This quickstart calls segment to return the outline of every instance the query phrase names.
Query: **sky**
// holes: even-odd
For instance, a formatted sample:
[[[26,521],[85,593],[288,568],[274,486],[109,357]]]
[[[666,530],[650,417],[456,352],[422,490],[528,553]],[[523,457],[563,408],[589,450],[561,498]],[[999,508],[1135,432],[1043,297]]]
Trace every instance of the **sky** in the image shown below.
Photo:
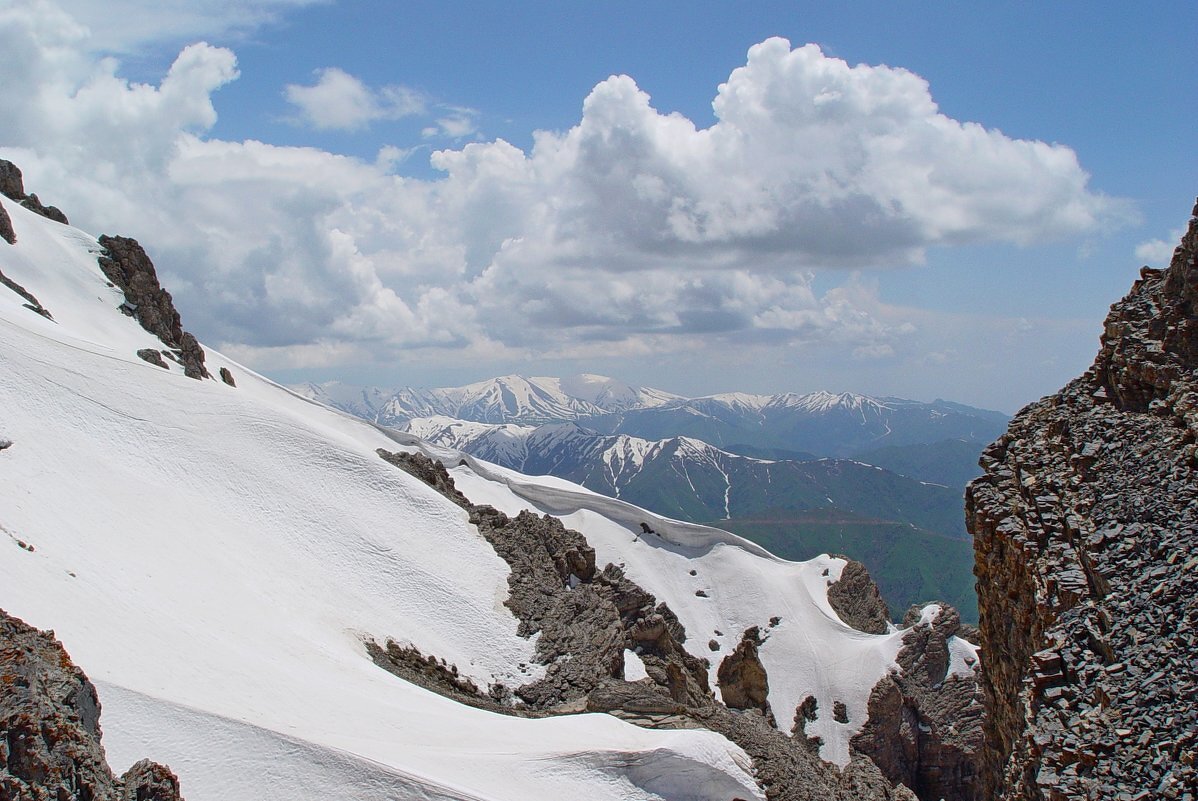
[[[389,386],[451,386],[508,373],[555,376],[592,371],[682,394],[833,390],[930,400],[939,397],[1010,412],[1056,389],[1091,364],[1107,307],[1127,291],[1142,265],[1165,266],[1198,194],[1198,79],[1189,66],[1198,8],[1190,3],[973,4],[938,2],[489,3],[274,0],[0,0],[0,155],[24,169],[27,190],[62,208],[84,231],[134,236],[148,249],[190,329],[204,342],[278,381],[335,380]]]

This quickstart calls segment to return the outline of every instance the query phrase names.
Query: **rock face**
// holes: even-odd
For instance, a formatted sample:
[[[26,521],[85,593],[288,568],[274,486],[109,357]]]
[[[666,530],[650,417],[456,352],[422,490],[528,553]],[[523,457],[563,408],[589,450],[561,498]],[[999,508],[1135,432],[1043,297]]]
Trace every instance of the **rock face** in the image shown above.
[[[41,632],[0,610],[0,799],[11,801],[180,801],[178,780],[167,768],[148,761],[137,762],[120,780],[114,778],[106,763],[99,722],[100,706],[95,688],[50,633]]]
[[[759,658],[758,647],[762,641],[759,628],[755,626],[744,631],[740,642],[734,652],[725,658],[720,664],[717,675],[722,698],[726,706],[735,709],[756,709],[769,719],[773,718],[768,701],[768,678],[767,673]]]
[[[952,641],[961,634],[959,614],[950,606],[934,603],[926,616],[920,607],[912,607],[902,622],[908,629],[896,660],[901,668],[881,680],[872,691],[869,703],[869,720],[852,742],[854,747],[871,757],[886,777],[909,787],[922,799],[943,799],[947,801],[968,801],[985,798],[977,793],[977,763],[983,740],[983,699],[974,671],[950,673]]]
[[[981,459],[985,472],[967,491],[967,521],[975,540],[985,690],[990,714],[985,724],[986,750],[980,777],[984,797],[1008,801],[1106,798],[1195,800],[1198,796],[1198,574],[1198,476],[1195,459],[1198,430],[1198,219],[1193,219],[1167,271],[1144,269],[1128,295],[1110,309],[1094,366],[1058,393],[1024,409]]]
[[[26,194],[24,190],[22,173],[18,167],[12,163],[5,160],[0,160],[0,193],[9,198],[19,203],[26,208],[47,218],[63,224],[69,224],[66,216],[57,208],[53,206],[45,206],[38,198],[36,194]]]
[[[211,377],[204,365],[205,353],[193,335],[183,330],[180,316],[168,291],[161,287],[153,264],[138,242],[130,238],[101,235],[98,241],[105,251],[98,259],[101,268],[110,281],[124,292],[126,302],[121,308],[137,319],[144,329],[158,337],[168,347],[173,348],[188,377],[198,379]]]
[[[828,594],[829,603],[844,623],[860,631],[875,634],[884,634],[889,630],[890,612],[877,587],[863,564],[854,560],[848,560],[839,579],[829,587]]]

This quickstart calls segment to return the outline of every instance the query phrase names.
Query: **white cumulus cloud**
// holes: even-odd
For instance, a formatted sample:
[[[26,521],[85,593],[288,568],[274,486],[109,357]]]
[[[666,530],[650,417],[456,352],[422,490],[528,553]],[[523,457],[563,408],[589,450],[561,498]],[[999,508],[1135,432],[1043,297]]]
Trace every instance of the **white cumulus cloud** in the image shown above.
[[[923,79],[902,69],[848,65],[810,45],[793,49],[781,38],[764,41],[715,93],[715,125],[703,129],[679,114],[661,114],[630,77],[612,76],[588,94],[580,121],[567,131],[538,131],[528,152],[502,140],[477,141],[432,153],[440,178],[419,181],[390,174],[406,152],[390,146],[369,162],[315,149],[211,138],[214,92],[238,75],[233,52],[203,44],[187,46],[157,86],[125,81],[115,60],[91,58],[87,30],[45,3],[24,2],[0,10],[0,103],[0,155],[21,165],[28,185],[86,229],[136,236],[147,246],[197,334],[260,367],[385,362],[423,352],[464,360],[511,356],[573,358],[778,344],[825,347],[859,358],[884,359],[914,334],[910,322],[887,313],[875,287],[854,276],[853,269],[918,261],[927,247],[984,242],[1038,242],[1090,231],[1120,211],[1120,204],[1091,191],[1073,152],[1066,147],[1018,139],[940,114]],[[288,96],[313,126],[351,128],[414,109],[419,99],[399,89],[372,89],[341,70],[327,69],[309,86],[288,86]],[[449,108],[434,127],[449,139],[475,136],[475,113]],[[833,289],[817,290],[815,271],[845,269]]]
[[[357,78],[338,68],[319,69],[316,83],[312,85],[291,84],[285,87],[285,97],[300,113],[303,121],[318,129],[354,130],[363,128],[373,121],[385,119],[396,119],[425,113],[426,102],[419,92],[402,86],[386,86],[377,91],[368,87]]]

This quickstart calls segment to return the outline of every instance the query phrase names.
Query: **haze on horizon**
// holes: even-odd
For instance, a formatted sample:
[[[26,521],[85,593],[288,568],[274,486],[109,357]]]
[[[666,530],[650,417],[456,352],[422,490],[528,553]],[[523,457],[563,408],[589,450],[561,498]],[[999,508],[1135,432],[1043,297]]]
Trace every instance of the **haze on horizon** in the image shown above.
[[[1186,145],[1198,119],[1184,63],[1198,26],[1198,9],[1065,3],[1041,10],[871,3],[840,10],[800,3],[714,4],[700,10],[678,3],[571,8],[550,4],[327,2],[260,0],[252,3],[11,0],[0,4],[0,155],[23,167],[28,185],[87,231],[135,236],[148,249],[192,329],[208,344],[282,381],[339,380],[385,386],[448,386],[510,373],[563,376],[588,371],[681,394],[842,390],[927,400],[940,397],[1009,412],[1061,385],[1090,364],[1107,304],[1127,290],[1140,264],[1164,265],[1192,202],[1198,156]],[[1110,57],[1135,45],[1135,58]]]

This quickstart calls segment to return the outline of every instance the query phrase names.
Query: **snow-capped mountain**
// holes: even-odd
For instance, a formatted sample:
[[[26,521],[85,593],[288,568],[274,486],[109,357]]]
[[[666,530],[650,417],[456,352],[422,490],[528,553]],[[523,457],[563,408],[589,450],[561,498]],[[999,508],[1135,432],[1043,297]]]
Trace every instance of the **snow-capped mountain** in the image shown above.
[[[168,296],[154,295],[178,333],[151,334],[149,313],[120,281],[150,263],[4,199],[0,204],[13,233],[0,247],[0,484],[0,608],[57,636],[99,689],[108,759],[120,767],[144,755],[172,766],[189,801],[282,797],[336,799],[758,799],[775,758],[787,761],[785,796],[896,798],[888,780],[849,743],[869,720],[871,692],[880,680],[918,679],[903,630],[871,634],[845,623],[837,599],[845,561],[828,557],[789,563],[726,531],[674,521],[560,479],[528,477],[332,410],[266,380],[183,333]],[[939,642],[950,656],[939,680],[950,687],[969,680],[978,655],[939,608],[928,607],[923,630],[945,621]],[[580,676],[596,637],[570,638],[592,618],[609,621],[601,631],[614,655],[582,691],[553,676]],[[555,594],[557,605],[518,618],[520,583],[538,580]],[[510,700],[545,681],[570,703],[533,708]],[[508,385],[518,409],[563,409],[556,396]],[[563,542],[545,574],[514,567]],[[519,527],[546,538],[522,551],[501,533]],[[381,667],[415,653],[405,680]],[[770,747],[749,756],[746,730]],[[789,736],[798,709],[801,725],[810,743]],[[656,708],[631,707],[620,698],[653,699]],[[511,398],[483,392],[477,396],[502,408]]]
[[[552,475],[676,518],[698,522],[751,517],[772,509],[834,509],[873,519],[894,520],[952,537],[964,538],[960,491],[899,475],[871,465],[845,459],[767,460],[733,454],[687,436],[653,441],[625,435],[601,435],[570,422],[537,426],[475,423],[444,417],[410,419],[403,428],[428,442],[467,452],[474,456],[530,475]]]
[[[385,425],[396,425],[414,417],[444,416],[486,423],[539,422],[571,420],[636,408],[651,408],[680,400],[677,396],[650,388],[634,387],[604,376],[582,374],[565,378],[504,376],[460,387],[427,389],[405,388],[396,390],[373,387],[357,387],[336,382],[294,385],[290,388],[304,396]]]
[[[986,444],[1002,432],[1008,418],[1002,414],[941,400],[927,403],[889,397],[875,398],[857,394],[820,392],[765,395],[730,393],[688,399],[650,388],[632,387],[602,376],[582,375],[564,379],[506,376],[456,388],[387,390],[376,388],[349,388],[342,385],[300,385],[291,387],[301,394],[384,425],[401,426],[414,418],[445,417],[479,423],[532,425],[569,421],[602,433],[621,434],[652,440],[683,436],[708,442],[725,450],[753,455],[757,448],[845,458],[878,448],[940,443],[951,439]]]

